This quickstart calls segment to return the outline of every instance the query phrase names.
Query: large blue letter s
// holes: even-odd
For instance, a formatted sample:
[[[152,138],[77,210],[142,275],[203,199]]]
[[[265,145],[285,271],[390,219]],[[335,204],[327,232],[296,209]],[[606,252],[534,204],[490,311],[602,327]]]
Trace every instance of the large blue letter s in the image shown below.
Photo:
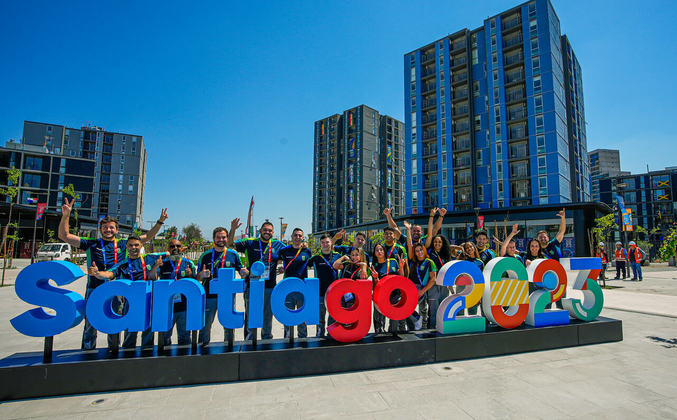
[[[49,280],[53,280],[57,285],[62,286],[72,283],[76,279],[85,275],[76,264],[60,261],[46,261],[29,265],[18,274],[15,284],[15,290],[18,297],[26,302],[40,307],[29,310],[10,320],[13,327],[22,334],[35,337],[47,337],[57,335],[79,324],[84,316],[85,299],[75,292],[51,286]],[[56,311],[56,315],[47,314],[42,307],[52,308]]]

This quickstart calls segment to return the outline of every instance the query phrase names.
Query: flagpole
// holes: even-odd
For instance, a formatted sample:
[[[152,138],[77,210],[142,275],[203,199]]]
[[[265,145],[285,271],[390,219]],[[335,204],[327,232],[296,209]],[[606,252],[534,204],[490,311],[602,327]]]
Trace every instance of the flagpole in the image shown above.
[[[38,205],[36,205],[36,215],[34,219],[34,226],[32,244],[31,260],[31,264],[35,263],[34,262],[35,254],[36,229],[37,231],[37,221]]]

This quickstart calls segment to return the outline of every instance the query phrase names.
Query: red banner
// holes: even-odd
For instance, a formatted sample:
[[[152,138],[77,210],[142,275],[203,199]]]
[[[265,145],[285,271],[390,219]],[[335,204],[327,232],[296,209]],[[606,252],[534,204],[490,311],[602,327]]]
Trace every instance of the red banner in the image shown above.
[[[478,216],[478,224],[477,222],[478,228],[479,230],[483,230],[484,226],[484,216]]]
[[[42,217],[44,213],[47,203],[38,203],[36,209],[36,220],[40,220]]]

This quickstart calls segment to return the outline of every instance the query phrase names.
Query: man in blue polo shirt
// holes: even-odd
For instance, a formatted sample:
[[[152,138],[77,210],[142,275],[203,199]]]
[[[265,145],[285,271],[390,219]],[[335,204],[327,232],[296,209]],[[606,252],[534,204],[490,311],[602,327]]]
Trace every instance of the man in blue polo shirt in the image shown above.
[[[279,255],[283,270],[283,278],[294,277],[305,280],[308,276],[307,268],[312,255],[311,251],[303,242],[304,234],[303,230],[299,228],[295,228],[292,232],[292,244],[280,250]],[[290,309],[300,309],[303,305],[303,295],[297,292],[293,292],[288,295],[285,300],[285,306]],[[303,338],[307,337],[307,326],[304,322],[303,324],[298,325],[298,337]],[[284,330],[284,337],[288,338],[290,334],[291,328],[285,325]]]
[[[238,240],[234,242],[234,248],[239,252],[245,253],[247,257],[247,268],[251,269],[252,264],[258,261],[264,262],[265,268],[264,272],[261,278],[265,279],[264,302],[263,324],[261,336],[264,339],[272,339],[272,312],[270,300],[272,291],[276,284],[276,268],[279,257],[279,251],[286,246],[283,242],[273,239],[274,227],[271,222],[266,221],[262,224],[257,238],[247,238]],[[248,330],[248,314],[249,308],[248,303],[250,278],[247,274],[245,281],[245,333],[247,341],[253,339],[253,331]]]
[[[541,246],[541,248],[548,259],[553,259],[559,261],[562,256],[561,243],[564,238],[566,230],[566,223],[565,208],[556,214],[560,219],[560,223],[558,231],[554,239],[550,240],[548,233],[546,231],[542,230],[537,233],[537,238]],[[551,306],[563,309],[561,299]],[[562,297],[562,298],[566,297],[566,290]]]
[[[357,232],[354,237],[354,241],[352,245],[341,245],[340,243],[345,237],[345,230],[341,229],[334,237],[334,242],[337,244],[334,246],[334,250],[343,256],[346,255],[350,255],[353,249],[361,249],[364,253],[368,264],[372,263],[371,262],[371,256],[364,248],[367,239],[365,234],[361,232]]]
[[[168,251],[169,255],[163,262],[159,269],[159,278],[165,280],[178,280],[184,278],[195,278],[197,273],[196,265],[189,259],[182,255],[183,248],[182,243],[177,239],[171,239]],[[190,344],[190,332],[186,330],[186,316],[187,302],[185,296],[179,295],[174,297],[173,316],[174,324],[170,330],[163,333],[163,342],[166,347],[171,344],[172,330],[176,324],[177,334],[177,341],[179,345],[186,345]]]
[[[206,293],[205,326],[200,332],[198,341],[203,347],[209,344],[211,336],[211,330],[217,311],[217,295],[210,293],[210,281],[217,276],[220,268],[233,268],[240,273],[243,278],[249,276],[249,271],[243,267],[238,253],[231,249],[226,248],[228,237],[228,231],[223,227],[218,227],[213,230],[213,248],[205,252],[199,257],[197,266],[201,271],[197,274],[197,280],[203,284]],[[224,341],[229,340],[233,337],[233,329],[224,329]],[[233,305],[235,305],[235,296],[233,296]]]
[[[327,321],[325,320],[327,311],[324,298],[328,288],[337,278],[338,274],[332,265],[341,257],[341,254],[332,250],[332,238],[326,234],[321,236],[320,241],[321,250],[319,254],[313,256],[310,260],[309,265],[312,265],[314,269],[314,275],[319,279],[320,287],[320,322],[317,328],[316,337],[325,337]],[[330,324],[334,321],[329,317]]]
[[[157,270],[162,264],[162,256],[152,254],[140,255],[142,243],[138,236],[133,235],[128,237],[127,242],[127,248],[128,258],[103,271],[99,270],[96,263],[92,263],[88,270],[89,276],[104,281],[116,279],[123,279],[135,281],[151,281],[157,279]],[[125,329],[124,334],[123,348],[132,348],[136,347],[137,332],[130,332]],[[153,347],[153,334],[151,328],[142,332],[142,347]],[[128,309],[128,303],[125,301],[123,304],[122,314]]]
[[[58,229],[58,238],[74,247],[86,251],[87,257],[87,267],[91,267],[93,262],[100,271],[107,270],[126,258],[127,239],[116,240],[119,226],[117,219],[108,216],[100,220],[99,225],[100,239],[88,238],[82,238],[71,233],[69,227],[69,219],[75,200],[65,199],[62,209],[62,215]],[[97,332],[85,317],[85,322],[81,346],[82,351],[96,348]],[[168,217],[166,208],[161,210],[161,215],[152,229],[139,237],[141,244],[152,240],[161,228],[164,222]],[[89,298],[90,293],[104,281],[89,275],[86,288],[85,301]],[[117,335],[108,335],[108,349],[114,348]]]

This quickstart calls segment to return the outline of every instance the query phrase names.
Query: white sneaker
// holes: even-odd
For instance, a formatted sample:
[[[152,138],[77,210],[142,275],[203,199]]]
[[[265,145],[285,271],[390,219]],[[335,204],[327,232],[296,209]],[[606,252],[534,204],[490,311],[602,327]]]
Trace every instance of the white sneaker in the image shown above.
[[[414,312],[413,315],[416,319],[414,324],[415,328],[416,331],[421,330],[423,321],[421,315],[416,312]]]

